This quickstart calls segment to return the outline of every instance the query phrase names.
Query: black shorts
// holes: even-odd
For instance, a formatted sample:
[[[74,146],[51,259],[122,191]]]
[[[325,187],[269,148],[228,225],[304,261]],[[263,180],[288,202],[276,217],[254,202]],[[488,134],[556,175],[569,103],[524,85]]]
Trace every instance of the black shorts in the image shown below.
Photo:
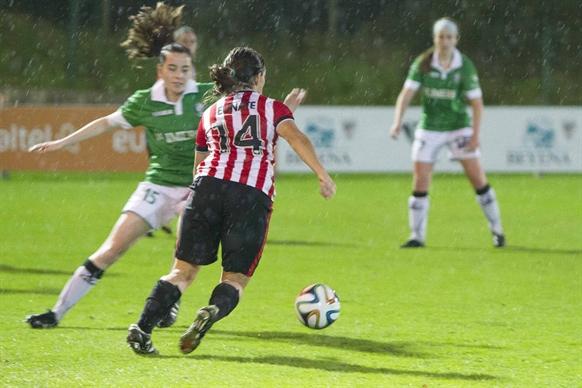
[[[175,258],[197,265],[207,265],[216,262],[219,243],[222,248],[222,264],[224,271],[241,273],[247,276],[252,276],[260,260],[267,235],[270,218],[272,211],[272,201],[266,194],[259,190],[244,184],[205,176],[196,178],[191,187],[192,191],[181,219],[180,230],[175,253]]]

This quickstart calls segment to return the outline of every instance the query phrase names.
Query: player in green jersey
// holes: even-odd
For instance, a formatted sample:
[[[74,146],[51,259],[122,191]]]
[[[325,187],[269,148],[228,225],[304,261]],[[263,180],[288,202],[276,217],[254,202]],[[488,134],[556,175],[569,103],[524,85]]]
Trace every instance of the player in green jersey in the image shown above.
[[[204,93],[213,86],[192,81],[192,61],[188,49],[178,44],[171,44],[162,48],[157,66],[159,79],[151,88],[135,92],[116,112],[91,122],[67,137],[32,146],[30,152],[46,152],[58,150],[115,129],[144,126],[149,152],[149,164],[145,177],[127,203],[109,236],[98,250],[92,254],[86,262],[78,268],[65,286],[52,310],[46,313],[28,317],[27,321],[35,328],[55,327],[66,312],[78,302],[98,281],[106,269],[117,261],[126,250],[149,230],[160,227],[179,214],[189,191],[187,186],[191,183],[194,158],[194,141],[196,130],[203,108],[202,100]]]
[[[451,159],[459,161],[476,192],[478,201],[488,222],[493,238],[494,247],[503,247],[505,243],[499,208],[495,192],[490,186],[480,163],[479,137],[483,103],[477,72],[471,60],[456,48],[459,37],[457,24],[447,18],[441,18],[433,25],[433,36],[434,46],[418,57],[412,65],[405,83],[396,103],[394,121],[390,131],[392,137],[397,138],[400,132],[404,113],[417,91],[422,90],[422,115],[416,131],[412,149],[412,159],[414,163],[413,192],[408,202],[411,236],[401,247],[408,248],[424,247],[425,242],[429,205],[428,192],[432,176],[433,166],[441,149],[446,146],[449,150]],[[467,102],[472,110],[472,117],[467,112]]]

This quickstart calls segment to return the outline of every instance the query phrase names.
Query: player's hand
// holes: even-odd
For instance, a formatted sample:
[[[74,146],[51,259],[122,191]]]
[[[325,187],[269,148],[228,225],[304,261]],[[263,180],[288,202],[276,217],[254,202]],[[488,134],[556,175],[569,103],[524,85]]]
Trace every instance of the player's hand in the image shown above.
[[[480,145],[478,137],[474,136],[472,136],[469,142],[465,148],[465,150],[471,152],[476,150],[479,146]]]
[[[393,139],[397,139],[400,134],[401,130],[401,123],[394,123],[390,129],[390,135]]]
[[[320,194],[326,199],[330,199],[335,195],[336,191],[336,186],[334,182],[330,176],[326,175],[327,176],[322,177],[319,179],[320,187]]]
[[[29,148],[28,151],[31,152],[43,153],[47,152],[56,151],[62,149],[64,145],[63,144],[60,140],[53,140],[55,141],[51,141],[37,144]]]
[[[299,105],[303,102],[308,92],[304,89],[296,88],[294,88],[286,97],[284,101],[285,105],[293,112],[297,109]]]

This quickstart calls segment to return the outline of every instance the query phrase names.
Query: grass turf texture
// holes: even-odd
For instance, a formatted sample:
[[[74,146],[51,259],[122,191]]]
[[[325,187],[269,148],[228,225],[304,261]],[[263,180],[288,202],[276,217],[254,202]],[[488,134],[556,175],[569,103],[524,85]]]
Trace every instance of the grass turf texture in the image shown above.
[[[577,386],[582,380],[581,352],[582,344],[582,176],[494,176],[491,180],[500,198],[509,244],[505,250],[493,249],[483,216],[463,176],[439,175],[434,181],[427,250],[402,250],[397,247],[407,236],[406,200],[410,184],[410,176],[338,176],[338,196],[329,203],[318,197],[314,178],[303,176],[282,176],[279,180],[277,201],[269,238],[262,261],[236,312],[215,326],[194,354],[182,357],[177,348],[178,337],[193,318],[197,308],[205,304],[221,270],[219,264],[206,268],[183,298],[182,311],[175,327],[154,332],[154,342],[162,354],[156,358],[137,357],[125,346],[126,326],[136,321],[152,285],[170,267],[174,238],[158,232],[154,239],[143,239],[106,273],[99,285],[54,330],[31,330],[22,321],[25,315],[51,307],[68,276],[103,241],[141,176],[129,174],[17,174],[0,184],[0,385],[132,385],[153,386],[202,383],[214,386],[322,386]],[[325,282],[337,290],[343,304],[339,320],[327,330],[315,331],[302,327],[294,317],[293,299],[304,286],[314,282]]]

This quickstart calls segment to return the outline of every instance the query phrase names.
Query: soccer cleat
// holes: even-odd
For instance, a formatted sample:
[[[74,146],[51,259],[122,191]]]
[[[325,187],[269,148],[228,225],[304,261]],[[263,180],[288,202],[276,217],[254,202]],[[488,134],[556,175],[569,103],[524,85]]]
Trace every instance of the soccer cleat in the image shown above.
[[[402,243],[401,248],[421,248],[425,246],[424,243],[418,240],[412,239],[410,239],[403,244]]]
[[[195,350],[199,345],[206,332],[210,329],[219,310],[217,306],[212,305],[201,308],[198,312],[196,319],[181,337],[179,346],[182,353],[187,354]]]
[[[128,345],[134,352],[138,354],[148,355],[152,355],[159,354],[157,350],[153,345],[151,338],[151,334],[148,334],[141,330],[137,324],[131,324],[128,329],[128,333],[127,340]]]
[[[26,322],[30,324],[31,327],[37,329],[42,328],[40,329],[53,328],[58,325],[58,321],[55,313],[50,310],[45,313],[41,314],[26,316]]]
[[[506,240],[504,234],[501,234],[493,233],[493,243],[494,247],[498,248],[505,247],[506,243]]]
[[[176,322],[179,311],[180,305],[180,300],[177,300],[172,306],[170,310],[167,315],[158,322],[156,326],[160,328],[166,328],[171,326]]]
[[[164,232],[170,235],[172,235],[172,229],[168,226],[162,226],[160,229]]]

